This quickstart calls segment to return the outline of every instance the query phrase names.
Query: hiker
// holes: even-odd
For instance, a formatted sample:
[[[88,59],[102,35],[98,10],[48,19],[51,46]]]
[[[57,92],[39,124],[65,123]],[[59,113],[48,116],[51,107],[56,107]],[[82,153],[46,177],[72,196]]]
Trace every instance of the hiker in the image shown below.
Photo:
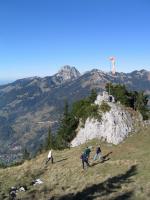
[[[103,160],[103,156],[102,155],[100,146],[99,145],[96,149],[96,153],[94,157],[94,161],[97,160],[98,157],[98,160]]]
[[[48,154],[48,158],[45,164],[46,164],[51,160],[52,165],[53,163],[53,158],[52,153],[52,149],[51,149]]]
[[[16,200],[16,195],[17,197],[16,193],[17,189],[18,188],[12,187],[9,192],[9,199],[12,200]]]
[[[84,170],[85,168],[85,164],[86,162],[86,166],[89,167],[90,166],[88,162],[88,158],[86,154],[84,153],[83,153],[80,158],[81,158],[82,162],[82,166]]]
[[[85,151],[84,152],[85,155],[87,159],[87,161],[89,161],[90,151],[91,153],[91,148],[90,147],[86,147]]]

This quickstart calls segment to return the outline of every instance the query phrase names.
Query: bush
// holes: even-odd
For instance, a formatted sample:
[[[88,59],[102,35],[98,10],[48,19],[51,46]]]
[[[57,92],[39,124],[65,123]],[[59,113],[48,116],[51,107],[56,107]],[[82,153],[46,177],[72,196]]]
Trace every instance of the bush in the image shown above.
[[[26,148],[23,150],[23,160],[29,160],[30,158],[30,154]]]
[[[134,91],[133,92],[126,90],[128,89],[124,86],[126,85],[116,84],[108,83],[107,85],[106,83],[106,88],[107,92],[108,92],[115,97],[116,101],[120,101],[123,105],[133,108],[133,109],[138,111],[142,114],[143,118],[143,120],[147,120],[149,117],[150,113],[147,103],[148,105],[148,95],[145,95],[144,92],[140,92]]]
[[[14,162],[7,166],[9,166],[10,167],[22,165],[24,162],[25,161],[22,160]]]
[[[8,166],[6,164],[1,161],[0,162],[0,168],[6,168]]]
[[[101,119],[101,115],[99,113],[99,106],[94,104],[91,104],[90,100],[89,102],[88,99],[83,99],[73,104],[72,111],[71,111],[74,116],[76,116],[76,118],[81,119],[84,124],[87,118],[94,118],[99,120]]]
[[[100,110],[104,113],[109,112],[111,108],[106,102],[102,101],[101,105],[100,106]]]

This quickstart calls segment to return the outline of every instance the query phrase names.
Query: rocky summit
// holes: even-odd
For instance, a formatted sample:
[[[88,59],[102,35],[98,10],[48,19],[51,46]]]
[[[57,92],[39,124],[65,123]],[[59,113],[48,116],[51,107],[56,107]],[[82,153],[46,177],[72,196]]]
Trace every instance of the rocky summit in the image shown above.
[[[80,77],[81,74],[80,73],[75,67],[71,67],[68,65],[64,65],[66,66],[63,66],[59,72],[55,75],[55,77],[59,78],[63,81],[61,82],[64,82],[68,80],[73,80],[79,77]]]
[[[119,104],[114,102],[109,102],[109,95],[105,93],[102,94],[104,95],[98,95],[96,100],[95,103],[96,104],[100,106],[105,100],[110,107],[110,111],[105,112],[101,112],[102,116],[101,120],[93,119],[88,118],[85,123],[84,127],[79,127],[78,131],[76,136],[71,143],[72,147],[74,147],[85,143],[92,139],[97,138],[101,139],[109,143],[115,144],[116,145],[120,143],[135,129],[134,125],[141,122],[142,125],[142,116],[134,111]]]

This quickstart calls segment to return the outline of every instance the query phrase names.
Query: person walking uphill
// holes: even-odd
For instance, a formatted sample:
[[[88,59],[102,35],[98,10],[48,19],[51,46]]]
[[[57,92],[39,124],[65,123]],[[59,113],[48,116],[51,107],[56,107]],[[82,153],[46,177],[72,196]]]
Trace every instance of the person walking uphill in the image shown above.
[[[48,154],[48,159],[47,159],[45,164],[46,164],[51,160],[52,165],[53,163],[53,158],[52,153],[52,149],[51,149]]]
[[[96,153],[94,157],[94,161],[98,159],[99,160],[103,160],[103,158],[100,146],[96,148]]]
[[[87,161],[89,161],[89,157],[91,152],[91,149],[88,147],[87,146],[84,152],[85,156],[87,157]]]
[[[82,162],[82,166],[84,170],[85,168],[85,164],[86,162],[86,166],[89,167],[90,166],[88,162],[88,159],[85,153],[83,153],[80,158],[81,158]]]

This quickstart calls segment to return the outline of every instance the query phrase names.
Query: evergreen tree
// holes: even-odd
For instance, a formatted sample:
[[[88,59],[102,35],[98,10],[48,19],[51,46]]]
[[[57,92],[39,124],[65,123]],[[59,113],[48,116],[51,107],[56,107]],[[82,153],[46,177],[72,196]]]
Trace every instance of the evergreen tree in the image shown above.
[[[63,149],[64,148],[69,147],[70,145],[71,140],[75,137],[75,129],[77,128],[78,124],[78,120],[70,111],[69,113],[69,108],[68,103],[69,102],[65,101],[64,112],[61,120],[59,129],[58,130],[56,138],[57,144],[57,148]]]
[[[50,126],[48,130],[48,135],[45,140],[45,150],[48,150],[55,147],[55,140],[53,135],[51,131],[51,130]]]
[[[42,153],[44,149],[44,145],[41,143],[38,149],[37,154],[41,154]]]
[[[97,97],[97,93],[96,89],[92,89],[91,92],[90,96],[88,98],[90,102],[90,103],[94,103],[94,101],[95,101]]]
[[[148,101],[148,96],[143,93],[145,92],[140,92],[136,94],[135,101],[135,110],[138,110],[142,115],[144,120],[147,120],[149,116],[149,110],[147,105]]]
[[[116,101],[120,101],[123,105],[130,106],[130,104],[129,99],[130,95],[128,91],[125,86],[125,85],[118,84],[114,84],[114,86],[112,83],[108,83],[107,85],[106,83],[106,91],[110,93],[109,94],[113,95],[114,96]]]
[[[134,109],[135,110],[136,110],[136,106],[135,103],[137,98],[138,92],[136,91],[132,91],[134,92],[130,92],[130,98],[129,99],[130,103],[130,107]]]
[[[134,91],[132,92],[128,91],[124,85],[116,84],[112,85],[114,84],[108,83],[110,84],[106,84],[106,90],[109,91],[110,89],[110,94],[114,96],[116,100],[121,102],[123,105],[131,107],[135,110],[138,110],[142,115],[144,120],[148,119],[149,117],[149,110],[147,105],[148,101],[148,96],[143,93],[145,92],[140,92]]]
[[[26,148],[23,150],[23,160],[29,160],[30,158],[30,154]]]
[[[5,163],[0,160],[0,168],[6,168],[7,166]]]

